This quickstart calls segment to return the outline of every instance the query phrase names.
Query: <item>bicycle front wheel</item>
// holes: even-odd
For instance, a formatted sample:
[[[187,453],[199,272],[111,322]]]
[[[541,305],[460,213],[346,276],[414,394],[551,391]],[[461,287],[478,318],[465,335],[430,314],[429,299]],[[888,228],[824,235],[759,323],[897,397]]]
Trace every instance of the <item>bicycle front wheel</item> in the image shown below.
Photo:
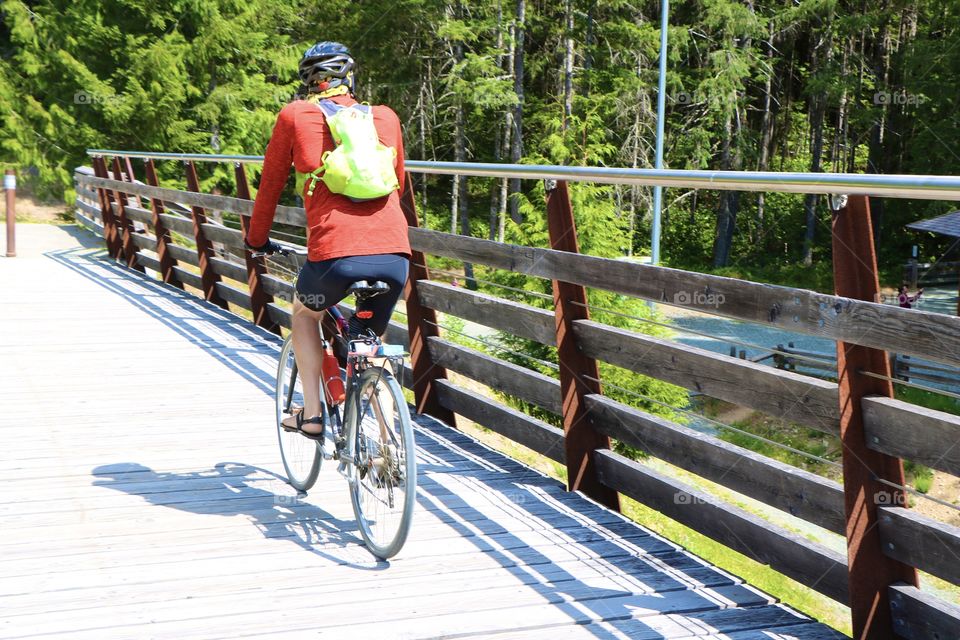
[[[351,398],[345,415],[346,439],[353,444],[355,465],[350,478],[350,488],[353,508],[362,537],[373,554],[382,559],[390,558],[398,553],[406,540],[411,523],[416,499],[416,466],[414,437],[408,408],[399,385],[391,372],[383,367],[371,367],[363,372],[358,383],[358,390]]]
[[[308,491],[316,481],[320,468],[322,457],[318,442],[307,438],[299,434],[285,430],[281,421],[303,406],[302,382],[297,370],[291,337],[287,337],[281,351],[276,383],[276,421],[282,461],[287,474],[288,482],[295,488],[301,491]]]

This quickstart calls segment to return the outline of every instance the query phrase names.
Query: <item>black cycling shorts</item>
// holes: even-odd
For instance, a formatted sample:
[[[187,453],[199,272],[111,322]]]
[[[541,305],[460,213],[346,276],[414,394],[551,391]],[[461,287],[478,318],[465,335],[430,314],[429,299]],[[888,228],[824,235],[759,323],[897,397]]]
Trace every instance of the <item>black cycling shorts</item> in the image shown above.
[[[405,256],[396,254],[378,254],[372,255],[335,258],[322,261],[307,261],[299,273],[296,284],[297,298],[310,310],[321,311],[336,304],[346,297],[350,285],[359,280],[366,280],[371,284],[379,279],[389,286],[389,291],[375,296],[362,303],[356,311],[372,311],[372,318],[362,319],[355,316],[349,319],[351,333],[359,333],[364,329],[370,329],[380,336],[385,331],[394,307],[402,293],[409,272],[409,261]]]

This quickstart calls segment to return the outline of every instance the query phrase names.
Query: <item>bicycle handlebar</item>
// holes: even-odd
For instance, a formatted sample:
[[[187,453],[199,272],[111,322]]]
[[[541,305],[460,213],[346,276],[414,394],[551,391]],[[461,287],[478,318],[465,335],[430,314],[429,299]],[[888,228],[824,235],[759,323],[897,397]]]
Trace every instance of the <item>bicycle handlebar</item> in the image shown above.
[[[282,246],[282,245],[275,253],[282,256],[294,255],[303,256],[308,256],[308,249],[295,246]],[[251,251],[251,256],[256,258],[259,257],[268,257],[274,255],[274,253],[270,253],[259,251]]]

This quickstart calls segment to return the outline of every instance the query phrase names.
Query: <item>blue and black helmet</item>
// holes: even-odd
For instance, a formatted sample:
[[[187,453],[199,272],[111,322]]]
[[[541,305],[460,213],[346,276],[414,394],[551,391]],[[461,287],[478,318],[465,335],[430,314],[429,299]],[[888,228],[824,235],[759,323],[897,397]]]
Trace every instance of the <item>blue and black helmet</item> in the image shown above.
[[[325,88],[332,88],[346,83],[352,93],[354,86],[353,71],[355,62],[346,46],[336,42],[320,42],[310,47],[304,54],[299,65],[299,75],[301,82],[309,88],[322,82],[328,82]]]

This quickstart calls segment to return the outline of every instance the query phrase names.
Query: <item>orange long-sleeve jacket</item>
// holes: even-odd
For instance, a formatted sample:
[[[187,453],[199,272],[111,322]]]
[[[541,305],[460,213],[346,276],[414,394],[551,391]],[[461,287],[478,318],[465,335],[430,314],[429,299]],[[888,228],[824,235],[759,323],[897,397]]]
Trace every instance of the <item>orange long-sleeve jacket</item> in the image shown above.
[[[381,143],[396,148],[396,171],[400,189],[383,198],[369,201],[355,202],[344,196],[330,192],[325,184],[318,181],[312,197],[303,193],[306,214],[308,259],[318,261],[340,257],[392,253],[410,255],[407,222],[400,205],[400,196],[404,187],[404,154],[400,122],[395,112],[387,106],[373,106],[374,123]],[[247,242],[252,246],[262,246],[267,241],[280,195],[289,175],[291,165],[299,172],[308,173],[320,166],[323,153],[336,147],[319,105],[303,100],[297,100],[285,106],[280,112],[266,151],[259,190],[256,196]],[[343,94],[330,99],[344,107],[357,103],[352,97]]]

